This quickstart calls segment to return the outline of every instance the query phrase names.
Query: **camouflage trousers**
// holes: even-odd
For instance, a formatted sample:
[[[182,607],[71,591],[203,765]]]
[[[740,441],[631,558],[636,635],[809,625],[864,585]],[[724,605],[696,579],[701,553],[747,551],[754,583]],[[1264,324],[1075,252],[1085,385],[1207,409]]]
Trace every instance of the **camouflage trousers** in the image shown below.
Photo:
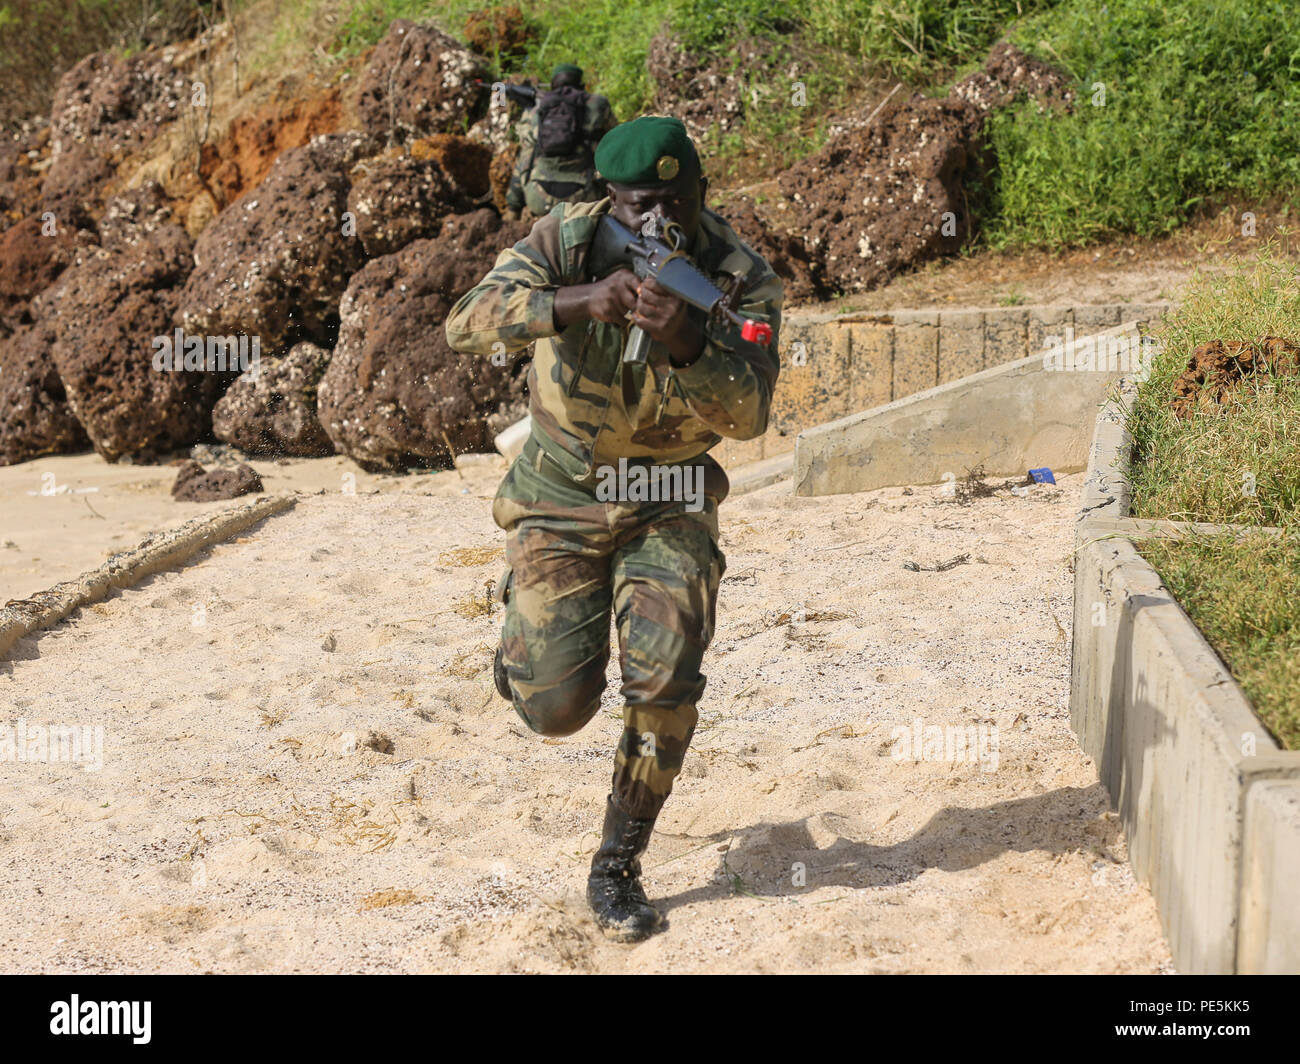
[[[668,798],[697,724],[697,704],[707,683],[699,668],[714,631],[717,592],[727,562],[718,545],[717,505],[728,489],[703,496],[703,507],[694,511],[684,502],[599,502],[594,488],[581,485],[561,471],[532,438],[499,487],[493,508],[494,521],[507,532],[507,568],[496,593],[506,607],[501,644],[515,709],[532,731],[551,736],[570,735],[585,726],[599,710],[610,652],[610,610],[616,618],[622,679],[623,731],[615,755],[612,789],[614,802],[632,817],[654,817]],[[690,461],[711,465],[716,478],[722,472],[713,459],[703,456]]]

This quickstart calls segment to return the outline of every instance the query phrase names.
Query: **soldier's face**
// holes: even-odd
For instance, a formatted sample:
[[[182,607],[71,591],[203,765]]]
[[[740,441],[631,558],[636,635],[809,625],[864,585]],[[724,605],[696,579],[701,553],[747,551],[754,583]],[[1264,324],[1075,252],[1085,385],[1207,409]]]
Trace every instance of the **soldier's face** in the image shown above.
[[[681,227],[689,241],[694,241],[698,231],[707,183],[707,178],[692,179],[688,176],[660,185],[632,188],[609,183],[608,188],[611,198],[611,212],[615,218],[630,229],[640,230],[647,214],[674,222]]]

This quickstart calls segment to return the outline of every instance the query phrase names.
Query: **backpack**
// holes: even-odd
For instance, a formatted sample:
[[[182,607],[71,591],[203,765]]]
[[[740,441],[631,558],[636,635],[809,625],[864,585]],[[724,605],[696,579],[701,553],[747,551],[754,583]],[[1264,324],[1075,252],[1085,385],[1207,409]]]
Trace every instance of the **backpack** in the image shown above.
[[[588,93],[575,86],[562,86],[540,95],[537,105],[538,127],[537,152],[543,156],[566,156],[576,154],[584,140],[583,131]]]

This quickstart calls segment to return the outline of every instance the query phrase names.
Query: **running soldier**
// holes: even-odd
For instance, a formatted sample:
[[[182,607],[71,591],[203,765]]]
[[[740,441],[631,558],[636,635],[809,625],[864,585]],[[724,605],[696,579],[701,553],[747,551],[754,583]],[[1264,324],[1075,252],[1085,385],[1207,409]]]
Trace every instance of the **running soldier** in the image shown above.
[[[617,127],[600,143],[594,159],[610,195],[596,203],[560,204],[538,222],[451,311],[445,327],[452,348],[484,356],[537,344],[529,375],[531,436],[497,491],[493,520],[507,533],[507,569],[497,588],[506,616],[493,670],[498,689],[532,731],[553,736],[573,734],[596,714],[606,682],[611,608],[618,627],[624,718],[600,845],[593,859],[586,895],[600,925],[611,938],[637,942],[663,927],[662,915],[649,903],[639,881],[641,857],[691,741],[705,682],[699,666],[714,633],[717,592],[727,562],[718,545],[718,505],[730,491],[727,475],[707,451],[726,437],[743,441],[763,434],[779,369],[777,342],[784,288],[769,266],[703,203],[708,186],[695,147],[677,118],[644,117]],[[652,220],[680,225],[691,260],[722,289],[740,286],[739,312],[772,327],[770,344],[751,343],[626,268],[607,271],[592,252],[592,235],[606,212],[633,230]],[[613,467],[650,465],[702,485],[699,499],[610,497],[599,490]],[[632,324],[652,338],[646,363],[623,361],[622,352]]]

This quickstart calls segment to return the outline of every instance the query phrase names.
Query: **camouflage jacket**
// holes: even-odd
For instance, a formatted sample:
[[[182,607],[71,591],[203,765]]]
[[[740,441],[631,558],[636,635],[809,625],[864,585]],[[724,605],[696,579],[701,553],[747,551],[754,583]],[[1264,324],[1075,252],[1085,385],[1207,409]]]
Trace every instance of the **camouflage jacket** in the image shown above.
[[[541,156],[537,154],[538,128],[538,110],[535,105],[518,123],[519,151],[507,195],[508,204],[518,210],[523,204],[523,188],[530,181],[562,182],[584,184],[594,175],[594,150],[604,134],[616,125],[608,99],[603,95],[589,94],[583,126],[583,147],[572,156]]]
[[[446,323],[447,340],[454,349],[484,355],[515,351],[537,342],[528,380],[533,431],[543,449],[577,482],[593,479],[595,467],[625,458],[652,457],[666,464],[685,461],[706,452],[724,437],[747,440],[764,433],[779,369],[777,349],[784,286],[765,260],[748,247],[718,215],[706,209],[690,257],[725,291],[736,276],[744,278],[739,313],[771,324],[774,336],[768,347],[744,342],[735,328],[704,324],[705,346],[699,358],[687,368],[672,368],[665,346],[653,341],[647,364],[624,363],[621,358],[628,327],[584,319],[557,331],[553,318],[555,288],[590,282],[588,255],[595,227],[611,203],[607,198],[595,203],[560,204],[536,223],[527,237],[499,254],[491,272],[453,306]],[[689,311],[702,326],[703,315]]]

